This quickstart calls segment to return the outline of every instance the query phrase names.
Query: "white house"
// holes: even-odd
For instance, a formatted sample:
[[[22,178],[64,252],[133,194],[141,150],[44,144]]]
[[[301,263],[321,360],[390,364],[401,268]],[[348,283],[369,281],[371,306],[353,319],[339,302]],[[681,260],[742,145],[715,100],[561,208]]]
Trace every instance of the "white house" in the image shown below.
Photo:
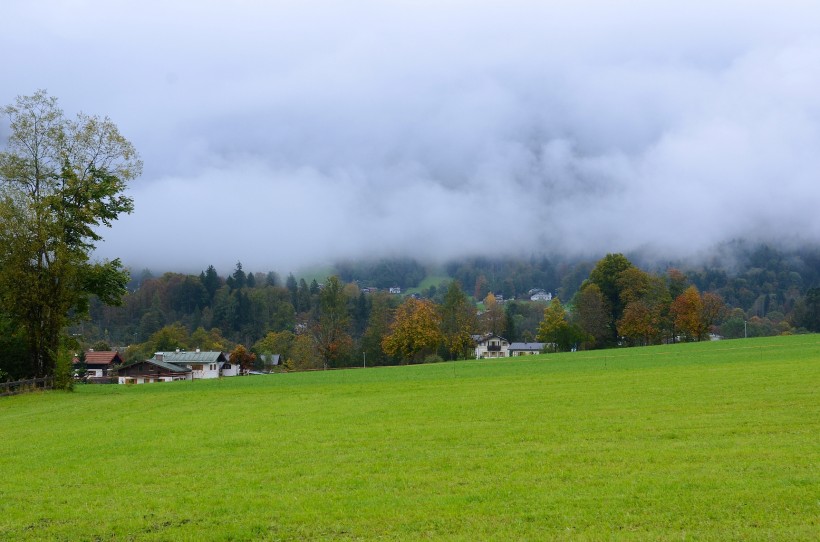
[[[546,345],[546,343],[538,342],[514,342],[509,345],[508,353],[510,357],[515,357],[519,356],[540,354]]]
[[[152,360],[173,364],[182,367],[186,367],[192,371],[192,379],[210,379],[217,378],[221,376],[235,376],[239,374],[239,367],[235,365],[230,364],[227,357],[223,352],[215,351],[208,351],[204,352],[198,350],[191,352],[182,351],[170,352],[156,352]]]
[[[475,359],[508,357],[509,343],[506,339],[497,335],[491,333],[485,335],[473,337],[476,343],[475,350]]]
[[[548,302],[552,300],[552,294],[539,289],[540,290],[530,290],[530,300],[535,301],[546,301]]]

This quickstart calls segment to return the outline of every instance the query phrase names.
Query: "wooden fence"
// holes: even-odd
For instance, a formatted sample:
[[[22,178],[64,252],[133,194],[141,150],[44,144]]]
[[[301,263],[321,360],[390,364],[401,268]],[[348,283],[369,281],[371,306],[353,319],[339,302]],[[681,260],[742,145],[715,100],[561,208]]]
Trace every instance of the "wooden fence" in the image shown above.
[[[1,383],[0,384],[0,396],[4,396],[13,395],[30,391],[48,389],[53,389],[54,383],[54,377],[43,377],[45,378],[40,378]]]

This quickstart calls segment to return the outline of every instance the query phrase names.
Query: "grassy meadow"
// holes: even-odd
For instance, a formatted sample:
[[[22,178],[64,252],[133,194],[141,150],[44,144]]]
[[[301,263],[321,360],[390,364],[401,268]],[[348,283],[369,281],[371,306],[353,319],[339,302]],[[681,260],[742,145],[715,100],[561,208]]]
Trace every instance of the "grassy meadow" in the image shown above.
[[[74,393],[44,392],[0,399],[0,540],[817,540],[820,536],[820,336],[769,338],[387,368],[373,368],[134,386],[80,386]]]

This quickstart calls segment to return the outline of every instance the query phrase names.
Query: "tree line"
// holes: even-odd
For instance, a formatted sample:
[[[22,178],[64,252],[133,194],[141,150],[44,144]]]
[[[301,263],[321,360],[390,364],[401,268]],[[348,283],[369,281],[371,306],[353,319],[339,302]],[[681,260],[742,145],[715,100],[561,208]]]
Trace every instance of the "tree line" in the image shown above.
[[[475,282],[470,290],[453,278],[409,296],[392,295],[383,289],[375,292],[355,280],[346,283],[336,274],[321,283],[289,274],[284,281],[275,273],[247,273],[240,262],[225,278],[210,266],[198,275],[166,273],[156,278],[145,272],[118,308],[93,302],[91,320],[75,330],[111,344],[127,344],[126,357],[130,359],[149,357],[154,351],[201,348],[229,351],[240,344],[254,354],[257,368],[262,368],[272,354],[280,354],[289,369],[310,369],[423,362],[472,356],[474,336],[492,332],[513,341],[548,343],[550,350],[588,349],[646,345],[708,339],[711,333],[734,337],[751,336],[796,331],[796,325],[767,328],[760,317],[727,304],[719,293],[701,290],[696,283],[704,275],[668,268],[661,272],[645,271],[621,254],[611,254],[583,268],[589,270],[576,287],[555,289],[557,293],[574,291],[566,302],[556,295],[550,303],[508,298],[490,292],[476,300]],[[793,318],[809,324],[805,330],[817,330],[816,307],[820,290],[812,289],[794,305]],[[478,284],[489,274],[475,273]]]

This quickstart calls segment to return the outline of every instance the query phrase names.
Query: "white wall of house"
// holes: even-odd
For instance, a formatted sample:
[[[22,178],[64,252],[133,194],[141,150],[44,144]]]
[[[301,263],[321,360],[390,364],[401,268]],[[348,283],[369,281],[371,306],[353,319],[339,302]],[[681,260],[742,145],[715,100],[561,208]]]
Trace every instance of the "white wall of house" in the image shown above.
[[[231,377],[239,375],[240,366],[238,364],[224,363],[220,363],[220,369],[221,375],[225,377]]]
[[[219,378],[220,374],[220,366],[218,362],[214,362],[210,363],[191,363],[177,364],[189,367],[192,371],[193,379],[208,379]]]
[[[143,376],[118,376],[118,384],[141,384],[159,382],[170,382],[176,380],[191,380],[191,373],[174,377],[170,376],[151,376],[147,375]]]
[[[509,355],[512,357],[516,357],[526,355],[533,355],[540,354],[546,345],[546,343],[534,342],[526,343],[516,342],[509,345]]]
[[[477,343],[475,350],[476,359],[487,358],[495,358],[508,357],[509,342],[507,340],[497,336],[491,336]]]

